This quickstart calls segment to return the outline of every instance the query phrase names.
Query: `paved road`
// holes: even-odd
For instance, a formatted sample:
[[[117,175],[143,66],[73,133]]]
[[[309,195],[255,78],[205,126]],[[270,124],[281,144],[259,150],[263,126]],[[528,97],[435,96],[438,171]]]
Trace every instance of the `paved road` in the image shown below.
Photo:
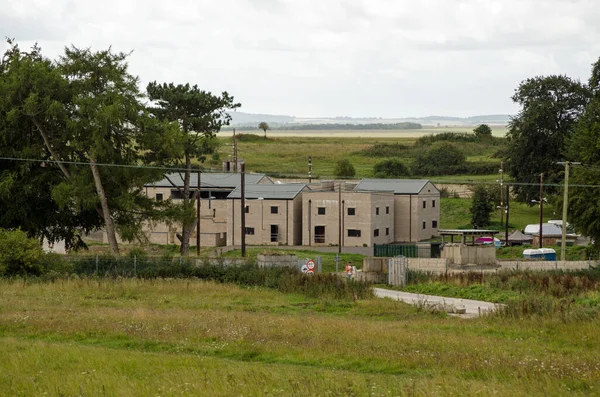
[[[411,304],[415,304],[424,302],[428,305],[439,305],[440,308],[445,307],[448,309],[465,309],[465,314],[460,316],[467,317],[475,317],[485,312],[494,310],[497,304],[481,301],[465,299],[444,297],[427,295],[411,293],[399,291],[376,288],[374,289],[376,296],[383,298],[389,298],[399,300]]]

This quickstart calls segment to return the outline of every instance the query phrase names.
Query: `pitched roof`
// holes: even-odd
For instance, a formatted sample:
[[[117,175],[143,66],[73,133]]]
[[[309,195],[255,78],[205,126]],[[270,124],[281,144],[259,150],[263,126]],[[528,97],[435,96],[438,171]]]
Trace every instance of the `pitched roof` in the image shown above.
[[[203,172],[200,178],[201,188],[209,188],[213,187],[218,188],[229,188],[233,189],[239,185],[241,181],[241,175],[238,173],[213,173]],[[258,174],[246,173],[245,178],[246,184],[259,184],[264,177],[268,182],[272,183],[271,179],[264,174]],[[177,186],[182,187],[184,186],[182,175],[184,174],[176,173],[172,173],[167,175],[170,180]],[[160,187],[174,187],[169,181],[166,176],[165,178],[157,182],[145,185],[147,186]],[[197,172],[192,172],[190,176],[190,187],[197,187]]]
[[[292,183],[288,184],[261,184],[245,185],[245,199],[279,199],[288,200],[293,199],[307,187],[306,184],[298,183]],[[237,199],[241,198],[241,186],[237,186],[228,196],[227,199]]]
[[[542,223],[542,233],[543,237],[554,237],[562,235],[562,228],[554,224],[548,223]],[[525,227],[524,233],[530,235],[539,235],[539,224],[530,224]]]
[[[527,242],[525,241],[531,242],[534,238],[530,235],[523,234],[520,230],[515,230],[513,233],[508,236],[508,241],[511,242]]]
[[[396,195],[413,194],[419,194],[428,182],[431,182],[428,180],[398,179],[363,179],[355,188],[356,191],[393,191]]]

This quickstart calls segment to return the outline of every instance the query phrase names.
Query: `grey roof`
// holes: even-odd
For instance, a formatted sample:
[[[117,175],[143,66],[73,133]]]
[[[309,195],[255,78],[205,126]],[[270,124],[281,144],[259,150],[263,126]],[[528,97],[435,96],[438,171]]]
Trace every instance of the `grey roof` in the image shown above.
[[[515,230],[513,233],[508,236],[508,241],[511,242],[524,242],[529,241],[530,243],[533,239],[532,235],[527,235],[523,234],[520,230]]]
[[[201,183],[201,188],[209,188],[213,187],[218,188],[229,188],[233,189],[239,185],[241,181],[241,175],[238,173],[213,173],[203,172],[200,179]],[[272,180],[264,174],[258,174],[246,173],[245,178],[246,184],[256,184],[265,178],[268,183],[272,183]],[[176,186],[183,187],[183,173],[173,173],[168,175],[168,177]],[[173,187],[173,186],[166,177],[165,178],[157,182],[145,185],[147,186],[162,187]],[[190,187],[197,187],[197,172],[192,172],[190,176]]]
[[[290,184],[261,184],[245,185],[245,199],[272,199],[289,200],[293,199],[307,187],[306,184],[296,183]],[[228,196],[228,199],[237,199],[241,198],[241,186],[237,186]]]
[[[438,229],[440,235],[462,235],[467,236],[488,235],[494,235],[499,233],[499,230],[477,229]]]
[[[419,194],[428,182],[431,182],[428,180],[398,179],[363,179],[355,188],[356,191],[392,191],[397,195]]]

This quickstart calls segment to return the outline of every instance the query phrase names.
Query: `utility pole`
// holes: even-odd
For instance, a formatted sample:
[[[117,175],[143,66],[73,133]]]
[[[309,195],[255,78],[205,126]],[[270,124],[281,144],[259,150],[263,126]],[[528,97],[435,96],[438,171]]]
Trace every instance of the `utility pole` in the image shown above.
[[[543,223],[543,179],[544,175],[542,172],[540,175],[540,195],[539,204],[540,208],[539,221],[539,248],[543,248],[543,233],[542,229]]]
[[[568,190],[569,168],[570,165],[580,165],[580,162],[571,162],[567,161],[565,162],[558,162],[556,163],[565,166],[564,194],[563,201],[562,225],[561,252],[561,261],[565,261],[566,251],[566,226],[567,220],[568,198]]]
[[[504,163],[502,160],[500,170],[499,169],[500,174],[500,181],[499,179],[500,187],[500,207],[502,208],[500,216],[500,222],[502,225],[503,221],[504,210],[503,185],[503,181]]]
[[[237,138],[235,128],[233,130],[233,149],[234,165],[233,169],[235,173],[236,172],[238,171],[238,157],[237,142]]]
[[[508,247],[509,239],[509,204],[510,200],[509,193],[509,186],[507,183],[506,188],[506,205],[505,209],[506,213],[506,217],[505,236],[505,246]]]
[[[342,250],[343,236],[343,232],[342,221],[343,217],[342,198],[342,182],[339,182],[339,189],[338,187],[339,193],[338,199],[339,215],[339,233],[338,250],[338,254],[341,254]]]
[[[308,171],[309,183],[313,182],[312,181],[312,157],[310,156],[308,156]]]
[[[245,165],[243,162],[240,166],[241,172],[241,256],[246,258],[246,247],[245,238],[246,234],[245,227]]]
[[[201,222],[201,206],[200,208],[201,202],[201,171],[199,165],[197,180],[197,222],[196,245],[196,255],[199,256],[200,254],[200,246],[201,238],[200,240]]]

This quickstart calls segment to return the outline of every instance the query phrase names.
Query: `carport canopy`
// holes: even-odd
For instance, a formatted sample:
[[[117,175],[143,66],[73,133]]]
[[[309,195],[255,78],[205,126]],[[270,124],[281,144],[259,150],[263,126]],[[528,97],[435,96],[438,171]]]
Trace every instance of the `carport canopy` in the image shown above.
[[[442,237],[442,242],[445,242],[445,236],[450,236],[450,242],[454,243],[454,236],[460,236],[460,242],[465,245],[468,245],[467,240],[470,236],[470,245],[475,245],[476,238],[483,237],[492,237],[492,240],[496,234],[501,233],[497,230],[473,229],[440,229],[439,232]]]

